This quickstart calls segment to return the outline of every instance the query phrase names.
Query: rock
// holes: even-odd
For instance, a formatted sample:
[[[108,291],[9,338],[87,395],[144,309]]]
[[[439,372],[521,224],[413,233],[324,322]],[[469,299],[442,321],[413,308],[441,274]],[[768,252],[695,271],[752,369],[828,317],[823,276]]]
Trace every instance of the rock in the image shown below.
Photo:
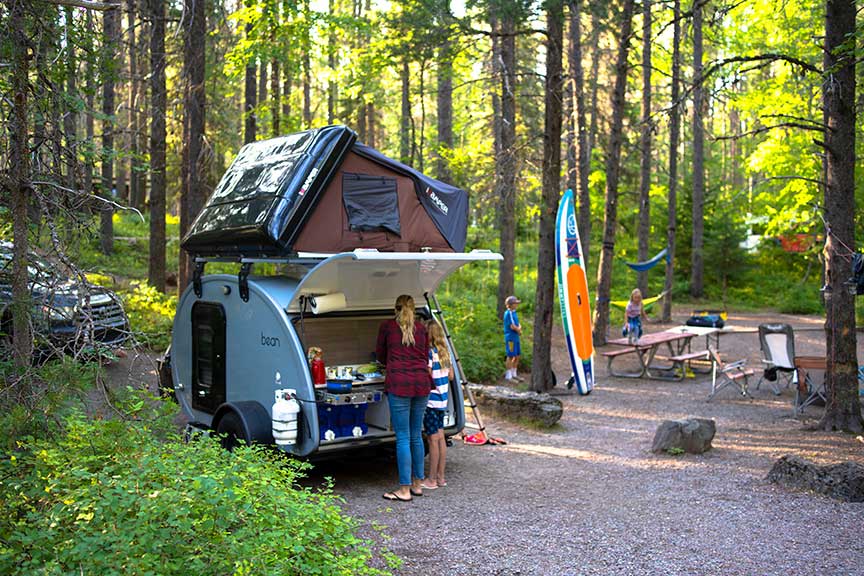
[[[512,420],[527,420],[543,427],[551,427],[558,421],[563,413],[563,405],[560,400],[545,393],[515,391],[506,387],[492,386],[482,386],[474,384],[468,384],[478,405],[485,409],[489,409],[498,415]]]
[[[864,502],[864,466],[853,462],[846,462],[825,466],[821,466],[798,457],[789,455],[779,458],[773,466],[767,477],[769,481],[791,488],[809,490],[846,502]]]
[[[716,426],[714,420],[699,418],[692,418],[683,420],[668,420],[663,422],[656,431],[651,450],[656,453],[665,452],[672,450],[682,450],[688,453],[701,454],[712,448],[711,443],[716,431]]]

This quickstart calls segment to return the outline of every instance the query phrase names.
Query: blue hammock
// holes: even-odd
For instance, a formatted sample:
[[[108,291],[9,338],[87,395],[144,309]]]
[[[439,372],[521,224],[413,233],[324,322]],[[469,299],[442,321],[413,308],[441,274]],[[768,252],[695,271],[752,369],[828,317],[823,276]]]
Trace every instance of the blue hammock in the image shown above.
[[[668,248],[664,248],[655,256],[649,260],[644,262],[639,262],[633,263],[629,262],[625,262],[630,268],[638,272],[646,271],[656,266],[664,258],[668,264],[671,261],[668,253]]]

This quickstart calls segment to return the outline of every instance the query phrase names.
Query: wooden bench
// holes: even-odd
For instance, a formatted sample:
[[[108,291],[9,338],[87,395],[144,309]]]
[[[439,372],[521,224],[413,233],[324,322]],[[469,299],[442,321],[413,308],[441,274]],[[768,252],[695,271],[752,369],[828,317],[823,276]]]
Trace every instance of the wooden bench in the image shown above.
[[[635,353],[639,353],[639,349],[637,347],[633,346],[601,352],[601,355],[607,357],[607,368],[609,375],[617,377],[632,378],[640,378],[644,373],[644,367],[641,366],[642,362],[641,353],[640,354],[640,368],[639,372],[615,372],[612,366],[613,360],[618,357]]]

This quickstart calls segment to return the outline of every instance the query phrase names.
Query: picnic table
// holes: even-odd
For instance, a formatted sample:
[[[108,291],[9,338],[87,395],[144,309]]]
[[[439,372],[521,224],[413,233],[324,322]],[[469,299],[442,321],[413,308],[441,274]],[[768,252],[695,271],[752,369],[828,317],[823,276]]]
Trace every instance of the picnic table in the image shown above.
[[[682,325],[668,330],[671,332],[682,332],[691,333],[698,336],[705,336],[705,349],[712,348],[719,351],[720,334],[729,333],[736,331],[731,327],[726,327],[722,328],[716,327],[706,327]],[[711,347],[712,339],[714,345]]]
[[[609,374],[616,377],[633,378],[643,378],[680,380],[684,378],[685,372],[685,364],[692,360],[708,358],[708,351],[690,352],[690,341],[697,335],[690,332],[669,330],[660,332],[644,334],[635,344],[629,342],[627,338],[621,338],[608,341],[608,344],[618,347],[617,349],[601,352],[603,356],[607,357]],[[614,370],[613,363],[618,357],[635,353],[639,361],[640,367],[638,371],[618,372]],[[662,359],[671,363],[663,366],[654,365],[655,357],[659,359],[657,352],[665,346],[669,354]]]

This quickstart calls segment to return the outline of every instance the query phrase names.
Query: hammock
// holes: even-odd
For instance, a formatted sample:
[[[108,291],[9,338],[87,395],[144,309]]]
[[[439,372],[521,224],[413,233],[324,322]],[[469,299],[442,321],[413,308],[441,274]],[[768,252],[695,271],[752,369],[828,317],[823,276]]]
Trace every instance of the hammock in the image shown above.
[[[667,291],[663,291],[662,293],[656,296],[649,298],[643,298],[643,309],[647,310],[656,302],[663,298],[667,293]],[[610,304],[615,307],[620,309],[625,310],[629,300],[618,300],[616,301],[610,301]]]
[[[625,262],[630,268],[638,272],[646,271],[652,268],[658,264],[664,257],[667,263],[671,260],[668,253],[668,248],[663,248],[659,253],[649,260],[644,262],[639,262],[633,263],[629,262]]]

